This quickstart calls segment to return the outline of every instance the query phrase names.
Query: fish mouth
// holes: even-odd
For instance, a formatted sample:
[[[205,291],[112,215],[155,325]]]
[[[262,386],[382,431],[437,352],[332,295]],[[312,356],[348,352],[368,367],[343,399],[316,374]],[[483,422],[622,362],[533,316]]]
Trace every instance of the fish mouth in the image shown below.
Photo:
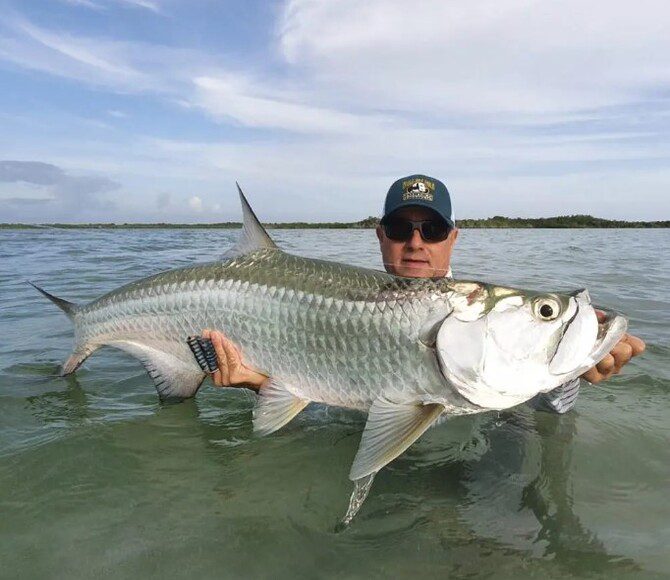
[[[614,311],[594,306],[598,310],[604,313],[605,317],[598,324],[598,331],[596,340],[589,356],[590,364],[585,370],[590,369],[602,360],[612,349],[624,335],[627,329],[628,323],[625,317]]]
[[[575,312],[571,319],[567,321],[560,340],[548,367],[550,374],[565,381],[574,379],[595,366],[604,358],[624,335],[627,328],[627,319],[617,312],[592,305],[588,293],[584,288],[569,294],[575,305]],[[596,310],[602,313],[598,318]]]

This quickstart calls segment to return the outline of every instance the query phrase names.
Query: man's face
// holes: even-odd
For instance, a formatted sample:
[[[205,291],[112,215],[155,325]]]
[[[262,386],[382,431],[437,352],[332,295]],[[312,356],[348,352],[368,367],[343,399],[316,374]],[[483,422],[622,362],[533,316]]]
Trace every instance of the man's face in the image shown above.
[[[458,231],[455,227],[446,239],[440,242],[431,243],[424,241],[418,229],[414,230],[410,239],[406,242],[390,240],[386,235],[382,226],[377,226],[377,232],[384,265],[388,272],[397,276],[423,278],[445,276],[449,268],[452,251],[458,235]],[[438,219],[432,210],[419,206],[410,206],[398,210],[392,215],[416,221],[432,219]]]

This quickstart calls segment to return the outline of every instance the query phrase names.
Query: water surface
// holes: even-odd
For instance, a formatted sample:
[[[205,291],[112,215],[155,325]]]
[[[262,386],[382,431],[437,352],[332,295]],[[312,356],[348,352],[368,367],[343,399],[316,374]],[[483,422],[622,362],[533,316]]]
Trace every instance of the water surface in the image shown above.
[[[310,408],[282,431],[265,439],[252,438],[250,419],[253,397],[248,391],[204,388],[193,401],[163,406],[139,363],[112,349],[99,350],[74,377],[58,378],[58,368],[71,349],[72,329],[64,315],[25,283],[29,278],[65,299],[84,302],[131,280],[177,266],[217,258],[238,235],[229,230],[27,230],[0,231],[0,577],[92,578],[391,577],[665,577],[670,569],[670,451],[670,340],[670,230],[462,230],[453,264],[457,276],[543,289],[589,288],[595,302],[628,314],[632,331],[647,340],[647,353],[627,366],[624,374],[598,387],[583,387],[576,410],[562,417],[519,407],[508,412],[458,418],[430,431],[405,454],[380,473],[362,511],[348,530],[333,532],[346,507],[351,487],[347,477],[365,419],[356,413],[322,407]],[[288,252],[381,268],[373,230],[275,230],[270,233]]]

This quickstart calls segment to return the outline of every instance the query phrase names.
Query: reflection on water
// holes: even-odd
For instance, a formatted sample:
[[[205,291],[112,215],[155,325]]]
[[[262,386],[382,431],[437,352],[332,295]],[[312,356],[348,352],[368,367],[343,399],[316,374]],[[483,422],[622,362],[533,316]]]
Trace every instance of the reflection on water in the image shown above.
[[[312,405],[282,432],[261,440],[251,434],[252,393],[204,388],[195,400],[162,406],[139,365],[121,353],[103,349],[74,376],[59,378],[56,373],[71,344],[71,331],[65,318],[21,282],[29,277],[69,299],[87,300],[130,279],[220,253],[235,235],[231,232],[40,232],[2,233],[0,326],[11,339],[0,342],[0,570],[11,570],[14,577],[266,577],[271,576],[406,577],[448,575],[458,577],[660,577],[669,568],[666,488],[670,475],[667,397],[670,385],[667,288],[670,274],[660,255],[668,245],[668,232],[517,232],[463,231],[455,272],[503,282],[546,288],[588,286],[597,301],[629,313],[635,331],[649,341],[648,353],[623,376],[598,388],[584,388],[577,411],[560,417],[522,407],[504,413],[455,418],[432,430],[378,476],[368,498],[351,526],[337,534],[334,527],[345,512],[351,487],[347,477],[364,423],[364,414]],[[300,253],[379,267],[373,232],[274,232],[273,236]],[[645,283],[643,263],[655,284]]]
[[[59,423],[70,429],[81,424],[90,417],[87,395],[74,374],[62,378],[66,385],[65,390],[47,392],[39,395],[32,395],[25,398],[34,417],[38,419],[46,425]]]
[[[537,476],[523,488],[519,510],[530,510],[540,526],[532,542],[544,544],[543,557],[550,557],[564,569],[574,574],[589,572],[639,571],[640,567],[631,559],[609,553],[595,533],[584,526],[574,511],[574,503],[571,491],[571,449],[576,430],[574,415],[570,414],[564,417],[543,413],[536,413],[534,419],[541,450],[539,472]],[[583,558],[588,553],[588,559]]]

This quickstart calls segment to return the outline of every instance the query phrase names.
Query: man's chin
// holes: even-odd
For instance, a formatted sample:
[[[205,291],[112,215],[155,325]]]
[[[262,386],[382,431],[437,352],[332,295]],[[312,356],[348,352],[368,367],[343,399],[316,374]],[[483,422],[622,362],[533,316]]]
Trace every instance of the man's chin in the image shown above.
[[[427,263],[421,263],[407,264],[403,263],[397,270],[396,275],[404,277],[420,278],[436,277],[435,269]]]

